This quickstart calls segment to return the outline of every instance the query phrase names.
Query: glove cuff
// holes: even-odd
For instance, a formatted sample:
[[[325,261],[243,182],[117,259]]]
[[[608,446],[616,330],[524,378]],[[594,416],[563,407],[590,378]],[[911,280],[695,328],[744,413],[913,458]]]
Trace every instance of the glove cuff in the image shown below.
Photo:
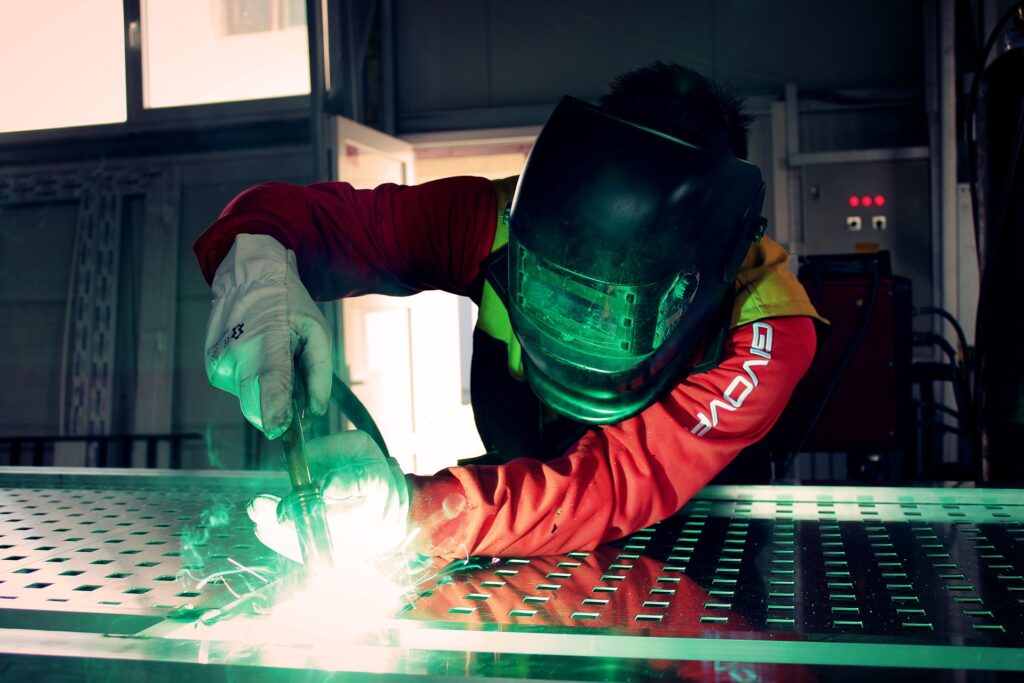
[[[289,279],[299,280],[295,254],[272,237],[265,235],[239,234],[235,239],[234,243],[215,273],[212,288],[215,297],[220,297],[230,290],[255,282],[270,282],[285,286]]]

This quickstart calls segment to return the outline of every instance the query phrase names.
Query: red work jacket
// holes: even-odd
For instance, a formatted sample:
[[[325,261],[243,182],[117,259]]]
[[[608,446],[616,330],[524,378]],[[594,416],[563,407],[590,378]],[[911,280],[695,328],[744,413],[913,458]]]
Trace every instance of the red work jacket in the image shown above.
[[[670,392],[639,414],[618,423],[591,427],[559,457],[546,461],[526,456],[501,465],[471,465],[449,468],[431,476],[411,476],[411,523],[419,528],[419,547],[429,554],[527,556],[587,549],[622,537],[673,514],[744,448],[767,435],[812,360],[817,340],[809,315],[783,315],[767,311],[763,319],[733,327],[727,335],[719,364],[712,370],[682,378]],[[500,211],[492,181],[469,177],[441,180],[418,186],[383,185],[373,190],[357,190],[342,182],[320,183],[305,187],[274,183],[259,185],[239,194],[193,247],[208,283],[238,234],[268,234],[296,253],[301,279],[315,300],[329,300],[369,293],[408,295],[435,288],[481,301],[480,263],[490,254]]]

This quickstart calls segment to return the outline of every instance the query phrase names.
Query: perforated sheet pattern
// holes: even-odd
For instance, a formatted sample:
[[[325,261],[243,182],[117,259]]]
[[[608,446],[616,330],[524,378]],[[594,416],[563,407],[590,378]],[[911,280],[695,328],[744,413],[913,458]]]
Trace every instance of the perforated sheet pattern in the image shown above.
[[[385,637],[401,649],[575,657],[665,660],[742,661],[784,664],[1024,671],[1024,495],[1019,491],[786,487],[708,487],[673,517],[609,546],[549,558],[475,558],[480,568],[457,571],[413,602],[394,623],[409,627]],[[231,619],[201,630],[193,627],[199,608],[219,607],[284,571],[255,540],[243,506],[253,492],[285,490],[284,478],[258,475],[206,475],[24,476],[0,470],[0,614],[49,612],[166,616],[182,605],[197,608],[145,631],[150,639],[225,639]],[[314,642],[297,645],[315,654]]]
[[[407,617],[486,623],[626,629],[666,636],[792,638],[815,640],[941,645],[1020,646],[1024,641],[1024,506],[1020,492],[969,491],[952,494],[923,490],[792,489],[785,487],[742,488],[707,490],[675,516],[608,547],[551,558],[508,559],[437,590],[414,605]]]
[[[24,609],[165,615],[179,606],[210,607],[222,605],[233,597],[228,588],[241,592],[261,582],[249,572],[239,571],[235,563],[247,567],[267,567],[266,576],[272,573],[275,561],[255,540],[243,507],[255,486],[215,480],[203,487],[204,479],[175,479],[173,485],[156,478],[117,480],[93,478],[88,487],[0,487],[0,609]],[[205,584],[201,579],[226,570],[235,572]]]

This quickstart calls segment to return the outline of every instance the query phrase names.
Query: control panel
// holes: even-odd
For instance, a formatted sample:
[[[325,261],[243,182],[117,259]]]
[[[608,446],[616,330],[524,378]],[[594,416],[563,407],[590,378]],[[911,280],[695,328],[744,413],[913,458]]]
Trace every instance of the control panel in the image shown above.
[[[890,251],[894,274],[909,278],[912,283],[914,304],[920,306],[931,305],[931,240],[928,160],[915,159],[894,161],[819,164],[802,166],[803,243],[801,253],[817,254],[866,253],[884,250]]]

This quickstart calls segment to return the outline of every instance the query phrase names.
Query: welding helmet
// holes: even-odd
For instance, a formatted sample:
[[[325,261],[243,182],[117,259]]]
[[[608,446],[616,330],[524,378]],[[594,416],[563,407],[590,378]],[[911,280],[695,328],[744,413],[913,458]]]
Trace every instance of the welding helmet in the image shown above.
[[[763,233],[764,184],[758,167],[730,156],[706,151],[684,141],[622,119],[567,96],[553,112],[530,153],[510,209],[507,298],[512,329],[522,347],[524,377],[540,399],[558,413],[586,423],[612,423],[638,413],[658,399],[677,380],[720,307],[749,248]]]

